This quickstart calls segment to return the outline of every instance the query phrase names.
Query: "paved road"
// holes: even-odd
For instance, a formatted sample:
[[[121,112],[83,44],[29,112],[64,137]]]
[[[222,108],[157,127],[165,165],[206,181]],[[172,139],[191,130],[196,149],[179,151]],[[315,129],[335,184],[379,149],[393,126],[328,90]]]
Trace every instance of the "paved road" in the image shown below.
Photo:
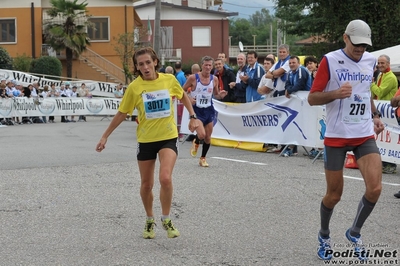
[[[186,143],[180,146],[180,152],[174,173],[174,193],[172,217],[182,236],[176,239],[168,239],[159,222],[156,228],[157,237],[153,240],[145,240],[141,238],[145,215],[138,192],[140,183],[135,154],[136,150],[135,122],[126,121],[110,136],[106,149],[101,153],[95,152],[95,145],[109,122],[98,117],[89,117],[87,123],[66,123],[23,125],[0,128],[1,191],[0,196],[0,265],[230,265],[324,265],[315,256],[317,232],[319,228],[319,205],[325,190],[322,160],[318,160],[313,164],[304,156],[285,158],[270,154],[211,146],[208,160],[210,167],[205,169],[198,166],[198,160],[188,156],[190,144]],[[362,232],[365,243],[383,246],[369,249],[400,250],[400,200],[393,197],[393,193],[400,190],[400,174],[384,175],[383,193],[374,211],[365,224]],[[345,192],[333,215],[331,231],[336,247],[335,251],[346,251],[345,231],[351,224],[364,188],[358,170],[346,169]],[[159,214],[158,183],[155,188],[155,212]],[[357,260],[344,260],[348,264]]]

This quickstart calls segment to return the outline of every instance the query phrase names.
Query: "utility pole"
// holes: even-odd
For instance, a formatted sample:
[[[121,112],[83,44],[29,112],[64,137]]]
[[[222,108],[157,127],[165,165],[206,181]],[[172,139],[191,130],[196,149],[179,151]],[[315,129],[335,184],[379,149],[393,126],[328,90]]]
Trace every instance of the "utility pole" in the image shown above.
[[[155,12],[154,31],[154,40],[153,47],[156,53],[159,57],[161,56],[160,53],[160,24],[161,6],[161,0],[155,0]]]
[[[252,35],[253,37],[253,49],[255,52],[256,46],[256,36],[258,35]]]
[[[281,19],[278,18],[277,21],[277,54],[279,54],[279,52],[278,48],[282,43],[283,45],[282,38],[282,32],[280,28]]]
[[[284,31],[283,34],[283,44],[286,44],[286,31]],[[286,25],[286,21],[285,20],[283,21],[284,25]]]
[[[270,53],[275,53],[274,49],[273,48],[273,26],[271,22],[270,29],[270,51],[273,51]]]

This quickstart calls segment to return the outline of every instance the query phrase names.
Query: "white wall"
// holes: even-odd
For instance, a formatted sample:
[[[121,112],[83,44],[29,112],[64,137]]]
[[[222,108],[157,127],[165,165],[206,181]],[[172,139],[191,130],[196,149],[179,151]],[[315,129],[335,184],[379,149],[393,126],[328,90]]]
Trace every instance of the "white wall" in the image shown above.
[[[51,7],[50,0],[0,0],[0,8],[26,8],[31,6],[31,3],[33,3],[35,7],[45,7],[43,8]],[[88,6],[86,7],[105,6],[123,6],[125,5],[130,6],[133,4],[133,0],[87,0]],[[78,3],[84,2],[82,1],[78,1]]]
[[[160,18],[162,20],[221,20],[221,14],[208,14],[204,12],[193,11],[187,10],[183,10],[171,8],[165,8],[163,5]],[[155,6],[147,6],[149,7],[137,8],[136,11],[137,13],[142,20],[147,20],[148,17],[151,21],[155,19]]]
[[[31,7],[31,3],[33,3],[35,7],[40,7],[42,3],[41,2],[43,1],[39,0],[0,0],[0,8],[27,8]]]
[[[188,6],[191,7],[206,9],[207,5],[207,2],[210,2],[211,5],[212,0],[188,0]],[[180,5],[182,4],[182,0],[160,0],[163,2],[172,4],[176,5]],[[156,0],[142,0],[140,1],[135,1],[134,6],[142,5],[143,4],[153,2]]]

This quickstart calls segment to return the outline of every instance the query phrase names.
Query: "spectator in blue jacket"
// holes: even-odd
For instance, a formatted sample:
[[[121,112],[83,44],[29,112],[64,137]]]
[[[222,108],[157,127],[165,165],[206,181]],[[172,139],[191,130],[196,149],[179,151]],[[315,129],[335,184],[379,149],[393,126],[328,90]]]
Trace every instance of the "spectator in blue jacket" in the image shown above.
[[[289,66],[290,70],[289,73],[288,78],[285,84],[285,96],[290,99],[290,94],[291,94],[300,90],[303,91],[309,91],[311,87],[311,77],[308,70],[304,67],[305,66],[300,65],[300,61],[299,57],[295,56],[290,56],[289,62]]]
[[[246,72],[244,76],[240,76],[240,80],[247,84],[246,91],[246,102],[250,102],[257,101],[261,99],[261,95],[257,92],[258,86],[260,82],[262,77],[265,73],[263,66],[259,65],[257,61],[258,56],[256,52],[254,51],[250,51],[247,53],[247,57],[248,67]]]
[[[175,73],[176,78],[182,87],[186,82],[186,78],[184,72],[182,71],[182,67],[181,62],[176,62],[175,65],[175,69],[176,75]]]

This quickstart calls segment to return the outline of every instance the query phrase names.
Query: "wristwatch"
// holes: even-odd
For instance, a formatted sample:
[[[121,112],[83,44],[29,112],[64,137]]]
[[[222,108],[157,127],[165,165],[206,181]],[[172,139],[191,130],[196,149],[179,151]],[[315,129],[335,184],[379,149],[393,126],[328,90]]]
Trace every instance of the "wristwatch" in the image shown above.
[[[378,111],[376,111],[372,113],[372,118],[377,117],[375,116],[379,116],[380,119],[382,117],[380,112]]]
[[[190,115],[189,118],[192,119],[197,119],[197,118],[196,114],[192,114],[194,115]]]

